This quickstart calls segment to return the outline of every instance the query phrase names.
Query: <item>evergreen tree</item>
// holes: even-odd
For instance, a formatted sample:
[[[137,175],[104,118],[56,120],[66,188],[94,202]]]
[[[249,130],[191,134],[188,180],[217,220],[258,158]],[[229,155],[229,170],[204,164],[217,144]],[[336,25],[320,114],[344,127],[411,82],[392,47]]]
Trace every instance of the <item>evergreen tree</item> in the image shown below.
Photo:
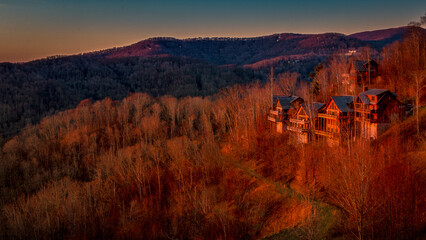
[[[320,63],[315,67],[314,68],[314,72],[310,72],[309,77],[310,79],[311,77],[312,81],[310,89],[310,93],[311,97],[315,97],[315,98],[319,95],[320,91],[320,85],[318,77],[320,73],[324,67],[323,67],[322,63]]]

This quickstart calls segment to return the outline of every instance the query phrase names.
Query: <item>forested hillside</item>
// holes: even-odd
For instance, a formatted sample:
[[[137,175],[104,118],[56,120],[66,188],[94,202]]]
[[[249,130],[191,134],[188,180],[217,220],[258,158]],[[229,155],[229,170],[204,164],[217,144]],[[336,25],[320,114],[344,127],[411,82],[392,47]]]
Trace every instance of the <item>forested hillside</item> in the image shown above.
[[[371,31],[368,31],[356,33],[349,35],[349,36],[360,40],[369,42],[370,45],[374,47],[382,47],[388,44],[392,43],[396,41],[400,41],[403,38],[407,31],[408,27],[401,27],[397,28],[393,28],[380,30]]]
[[[367,42],[336,33],[314,34],[296,34],[284,33],[254,38],[206,38],[186,39],[182,40],[170,38],[156,38],[145,40],[129,46],[100,52],[99,55],[109,58],[118,58],[132,56],[159,56],[163,55],[184,56],[202,60],[219,65],[239,65],[252,64],[256,62],[281,56],[290,56],[303,57],[304,55],[313,53],[317,55],[328,54],[341,50],[345,50],[349,48],[356,48],[367,45]]]
[[[23,64],[12,64],[6,63],[0,64],[0,89],[2,93],[0,97],[0,132],[5,136],[10,136],[16,133],[27,124],[35,124],[43,117],[65,109],[74,108],[82,100],[88,98],[94,100],[98,100],[108,97],[115,99],[122,99],[132,92],[145,92],[153,96],[172,95],[177,97],[188,96],[204,96],[214,94],[220,89],[238,83],[247,83],[263,78],[252,70],[239,67],[221,67],[198,60],[176,57],[164,57],[142,58],[136,57],[117,59],[102,59],[95,57],[72,56],[60,58],[41,60]]]
[[[342,147],[329,147],[320,142],[309,145],[292,144],[286,135],[273,135],[267,128],[265,115],[269,105],[269,88],[261,85],[253,85],[248,87],[235,86],[209,98],[189,97],[178,99],[168,96],[153,98],[145,94],[133,94],[121,101],[106,99],[97,102],[83,101],[75,108],[43,119],[40,124],[26,128],[23,132],[6,143],[0,153],[1,238],[56,238],[181,239],[258,239],[269,236],[273,239],[348,239],[373,236],[379,239],[420,239],[425,226],[424,215],[425,210],[424,167],[425,136],[416,134],[414,117],[396,126],[378,142],[355,142]],[[421,112],[421,129],[423,133],[426,127],[426,111]]]
[[[264,81],[268,78],[269,68],[273,67],[276,75],[287,72],[295,72],[299,74],[299,79],[305,80],[315,65],[325,61],[327,57],[333,53],[353,48],[363,47],[369,44],[378,52],[390,40],[400,40],[402,35],[406,32],[406,28],[398,28],[351,36],[336,33],[318,34],[292,34],[286,33],[254,38],[205,38],[180,40],[169,38],[157,38],[145,40],[130,46],[68,57],[53,57],[26,63],[13,64],[0,62],[0,134],[4,139],[17,134],[26,124],[36,124],[41,118],[63,110],[73,108],[83,99],[99,100],[104,98],[121,99],[133,92],[145,92],[155,97],[167,94],[177,97],[188,96],[207,96],[218,92],[221,88],[235,84]]]

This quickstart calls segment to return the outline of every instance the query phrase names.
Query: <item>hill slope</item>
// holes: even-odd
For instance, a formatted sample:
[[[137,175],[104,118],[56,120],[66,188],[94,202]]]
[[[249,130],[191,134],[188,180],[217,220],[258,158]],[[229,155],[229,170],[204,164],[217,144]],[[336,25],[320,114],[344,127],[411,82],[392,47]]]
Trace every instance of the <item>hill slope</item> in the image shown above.
[[[259,116],[263,115],[270,101],[262,97],[267,91],[238,90],[226,92],[216,97],[214,101],[197,97],[180,99],[169,97],[153,98],[145,94],[133,94],[120,102],[107,99],[92,104],[88,101],[83,102],[76,108],[45,118],[40,124],[28,128],[4,145],[0,152],[0,207],[5,210],[0,212],[0,238],[53,238],[57,236],[83,238],[163,239],[169,237],[184,239],[238,239],[269,235],[278,229],[294,226],[302,218],[280,214],[288,209],[302,213],[310,204],[300,202],[288,195],[280,194],[274,185],[257,179],[231,164],[225,155],[221,154],[220,144],[230,133],[239,132],[241,121],[235,123],[233,119],[245,119],[244,126],[250,124],[250,130],[255,128],[254,122],[243,116],[252,116],[251,108],[255,107]],[[252,104],[236,112],[233,105],[236,98]]]
[[[134,56],[144,56],[142,57],[169,55],[178,56],[185,56],[202,60],[219,65],[227,65],[232,64],[241,65],[254,63],[262,60],[289,55],[301,55],[313,53],[320,54],[330,54],[342,49],[361,47],[366,44],[361,41],[341,34],[334,33],[318,34],[297,34],[285,33],[262,37],[252,38],[210,38],[188,39],[181,40],[170,38],[156,38],[145,40],[129,46],[109,51],[104,52],[105,56],[109,58],[116,58]]]
[[[367,226],[364,235],[384,239],[421,236],[424,225],[424,160],[425,138],[412,145],[413,133],[408,138],[393,129],[383,136],[388,145],[374,140],[371,145],[360,142],[354,144],[355,153],[342,147],[328,147],[322,144],[292,145],[287,136],[272,134],[266,129],[266,115],[269,105],[269,91],[267,87],[233,88],[210,98],[193,97],[178,99],[171,97],[153,98],[145,94],[134,94],[120,101],[103,100],[93,103],[85,100],[76,108],[46,118],[38,125],[29,127],[5,144],[0,153],[0,220],[0,238],[79,238],[162,239],[166,238],[193,239],[262,239],[306,239],[316,237],[323,239],[352,239],[357,230],[357,216],[345,202],[365,205],[369,210],[362,222]],[[400,125],[410,134],[415,128],[412,117]],[[294,190],[288,183],[294,181],[300,185]],[[358,189],[365,191],[366,199],[360,197]],[[394,212],[403,213],[402,217],[394,219]],[[423,124],[426,116],[424,110],[420,116]]]
[[[73,56],[61,58],[40,60],[23,64],[0,64],[0,113],[0,136],[12,136],[27,124],[31,123],[35,124],[43,117],[59,111],[75,107],[83,99],[97,100],[109,97],[115,100],[123,98],[132,92],[145,92],[154,96],[171,95],[179,97],[200,95],[204,96],[216,93],[220,89],[237,83],[241,84],[251,82],[259,78],[252,70],[235,67],[221,67],[198,60],[179,57],[168,57],[105,59],[92,56]]]
[[[284,56],[303,56],[309,54],[330,54],[340,50],[365,46],[368,44],[379,50],[385,45],[397,40],[401,40],[408,27],[400,27],[345,35],[336,33],[312,34],[304,34],[284,33],[252,38],[203,38],[183,39],[183,40],[172,38],[153,38],[141,41],[129,46],[101,52],[101,55],[111,58],[117,58],[133,56],[140,56],[144,57],[169,55],[195,58],[219,65],[227,65],[232,64],[241,65],[252,64],[264,60]]]
[[[397,28],[393,28],[380,30],[362,32],[349,35],[349,37],[355,38],[362,41],[366,41],[367,42],[373,46],[378,47],[391,43],[398,40],[401,40],[404,35],[407,31],[408,27],[401,27]]]
[[[377,41],[389,39],[397,40],[401,38],[403,34],[407,31],[407,27],[399,27],[397,28],[392,28],[380,30],[371,31],[367,31],[351,34],[348,36],[364,41]]]
[[[0,136],[10,137],[27,124],[35,124],[44,116],[76,106],[78,102],[86,98],[94,100],[105,98],[120,99],[132,92],[145,92],[154,96],[169,94],[179,97],[199,95],[204,96],[212,94],[224,87],[239,83],[247,83],[267,79],[269,67],[273,66],[277,74],[285,71],[298,72],[302,79],[306,78],[314,66],[336,51],[365,46],[369,44],[379,49],[388,41],[399,39],[404,29],[384,30],[347,36],[335,33],[315,34],[301,34],[285,33],[253,38],[203,38],[191,39],[155,38],[142,41],[129,46],[73,56],[49,58],[21,64],[0,63],[0,113]]]

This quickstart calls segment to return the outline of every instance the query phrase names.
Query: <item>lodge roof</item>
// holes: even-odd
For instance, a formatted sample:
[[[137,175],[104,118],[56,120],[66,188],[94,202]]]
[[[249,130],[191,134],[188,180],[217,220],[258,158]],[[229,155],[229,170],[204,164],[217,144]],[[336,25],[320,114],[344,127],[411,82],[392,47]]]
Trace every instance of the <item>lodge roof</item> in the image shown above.
[[[355,71],[361,72],[365,72],[368,71],[368,64],[370,63],[372,65],[378,65],[376,61],[372,60],[369,61],[355,60],[352,63],[353,68],[354,66]]]
[[[342,112],[353,112],[353,109],[348,105],[351,104],[353,101],[353,96],[334,96],[330,98],[333,100],[339,110]]]
[[[353,66],[355,70],[360,72],[363,71],[367,71],[367,70],[364,65],[367,63],[365,61],[361,61],[357,60],[358,61],[353,61]]]
[[[361,93],[359,96],[359,97],[364,104],[370,104],[370,100],[369,99],[366,95]]]
[[[359,96],[361,100],[364,104],[373,104],[367,96],[379,96],[387,92],[391,92],[389,90],[385,89],[370,89],[366,91],[359,94]],[[377,99],[377,102],[374,102],[374,104],[378,102],[381,100]]]
[[[325,105],[324,103],[314,102],[315,103],[307,104],[301,104],[301,108],[303,108],[305,112],[308,116],[310,118],[315,117],[313,118],[317,117],[318,113],[318,110],[324,106]],[[312,110],[314,111],[311,111]]]
[[[382,94],[387,91],[390,91],[386,89],[370,89],[360,94],[370,95],[377,96]]]
[[[277,95],[273,95],[273,106],[276,106],[277,102],[279,102],[282,108],[285,110],[291,109],[293,107],[292,104],[294,102],[301,97],[295,96],[287,96]]]

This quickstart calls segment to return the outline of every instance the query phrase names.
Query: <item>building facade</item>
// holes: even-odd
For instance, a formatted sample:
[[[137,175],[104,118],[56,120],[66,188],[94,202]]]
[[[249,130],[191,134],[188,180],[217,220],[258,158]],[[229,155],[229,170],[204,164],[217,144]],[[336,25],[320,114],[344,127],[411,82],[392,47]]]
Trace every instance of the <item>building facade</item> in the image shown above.
[[[346,90],[346,94],[350,94],[352,95],[361,91],[364,86],[369,86],[377,82],[380,77],[379,65],[376,61],[372,60],[368,61],[355,60],[350,63],[349,68],[347,73],[343,74],[343,79],[342,83]]]
[[[318,127],[315,132],[317,139],[325,139],[328,143],[333,144],[337,144],[351,137],[353,133],[353,117],[354,113],[353,106],[353,96],[333,96],[319,112],[318,115]]]
[[[377,137],[385,132],[390,126],[391,122],[395,121],[402,117],[404,111],[401,104],[397,99],[395,94],[386,89],[371,89],[363,92],[355,99],[355,118],[357,129],[357,137],[368,139],[377,139]]]
[[[287,96],[273,95],[272,102],[272,106],[269,112],[268,117],[269,127],[278,133],[283,133],[283,132],[288,124],[290,117],[294,114],[297,109],[304,101],[303,99],[297,96]]]
[[[287,129],[291,134],[296,141],[300,143],[310,143],[315,136],[315,131],[318,127],[318,110],[322,108],[325,105],[322,103],[313,103],[311,104],[301,104],[297,110],[295,115],[289,120],[289,124],[287,127]]]
[[[324,140],[331,145],[342,143],[344,141],[358,138],[367,139],[375,139],[389,129],[392,122],[396,121],[405,116],[405,109],[397,99],[397,95],[386,89],[370,89],[361,93],[355,98],[352,96],[334,96],[330,98],[326,104],[320,103],[305,104],[301,98],[296,96],[273,96],[273,103],[268,115],[268,119],[272,130],[278,133],[282,133],[287,130],[298,143],[308,143],[314,140]]]

